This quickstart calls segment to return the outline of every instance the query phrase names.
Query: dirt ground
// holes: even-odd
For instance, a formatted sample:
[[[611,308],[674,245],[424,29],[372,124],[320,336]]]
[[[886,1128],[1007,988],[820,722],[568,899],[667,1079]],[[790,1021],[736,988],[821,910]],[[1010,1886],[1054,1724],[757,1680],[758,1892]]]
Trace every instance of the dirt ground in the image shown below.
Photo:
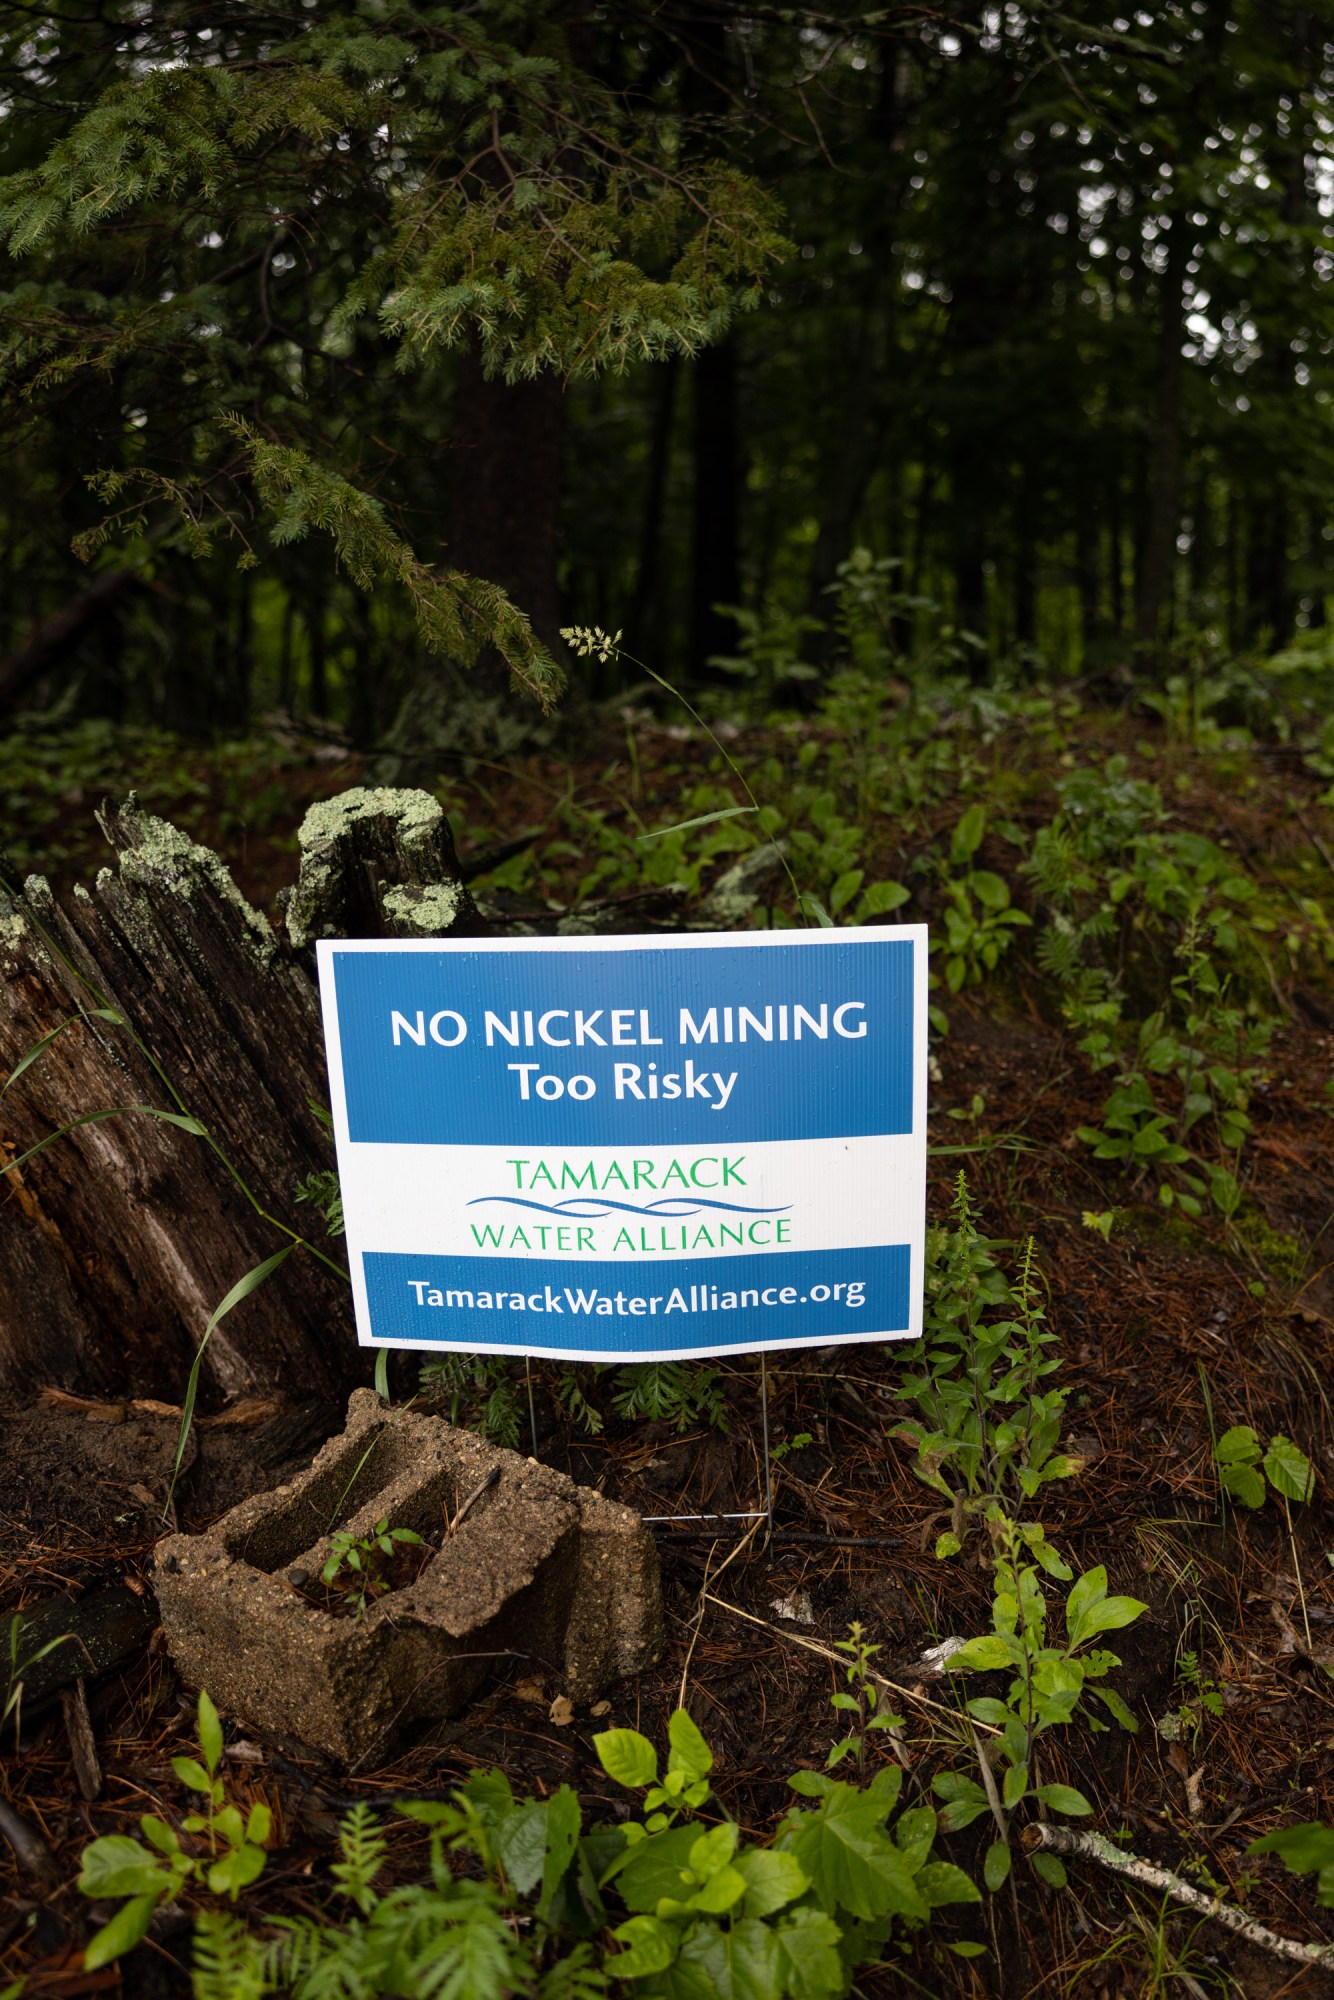
[[[1033,1005],[954,1000],[933,1086],[931,1214],[943,1220],[961,1159],[988,1235],[1019,1248],[1031,1232],[1070,1393],[1065,1434],[1083,1472],[1043,1491],[1043,1522],[1077,1570],[1105,1562],[1113,1587],[1148,1601],[1149,1614],[1115,1638],[1124,1663],[1112,1680],[1136,1714],[1138,1733],[1057,1732],[1047,1773],[1089,1793],[1101,1828],[1293,1939],[1334,1942],[1334,1915],[1274,1860],[1246,1862],[1247,1844],[1277,1824],[1334,1817],[1334,1433],[1328,1396],[1334,1350],[1334,1165],[1327,1083],[1334,1068],[1334,1011],[1308,993],[1274,1042],[1255,1101],[1246,1229],[1192,1228],[1133,1198],[1105,1238],[1083,1218],[1126,1198],[1070,1132],[1096,1113],[1107,1091]],[[327,1877],[338,1812],[350,1801],[445,1791],[472,1767],[499,1764],[525,1790],[573,1783],[591,1808],[613,1806],[591,1737],[611,1723],[658,1733],[682,1697],[718,1754],[717,1793],[746,1829],[772,1827],[794,1768],[819,1767],[837,1734],[831,1647],[856,1619],[883,1649],[876,1664],[900,1690],[911,1786],[972,1761],[949,1682],[922,1661],[927,1647],[990,1627],[990,1574],[970,1545],[951,1563],[935,1560],[941,1501],[915,1478],[899,1426],[901,1354],[875,1343],[776,1356],[768,1363],[770,1431],[776,1443],[773,1534],[660,1527],[669,1646],[655,1671],[610,1692],[610,1713],[552,1720],[550,1688],[524,1668],[501,1674],[464,1717],[427,1731],[384,1769],[337,1772],[286,1747],[231,1733],[227,1766],[242,1799],[263,1797],[275,1811],[274,1859],[247,1907],[267,1913],[310,1908]],[[165,1926],[117,1972],[82,1971],[87,1914],[74,1883],[83,1844],[180,1802],[168,1758],[190,1742],[194,1695],[177,1684],[152,1616],[151,1554],[168,1494],[180,1423],[168,1408],[82,1404],[42,1395],[0,1419],[0,1602],[6,1610],[76,1604],[114,1585],[145,1608],[116,1660],[86,1685],[103,1784],[93,1800],[81,1794],[65,1701],[35,1694],[7,1724],[0,1783],[0,1982],[27,1974],[30,1995],[121,1994],[139,2000],[187,1992],[188,1922]],[[947,1916],[900,1961],[859,1978],[863,1995],[1241,1995],[1246,2000],[1334,1994],[1334,1976],[1285,1964],[1080,1862],[1066,1891],[1046,1889],[1025,1869],[1016,1889]],[[600,1437],[581,1435],[539,1380],[536,1425],[541,1456],[649,1515],[753,1509],[762,1496],[758,1361],[744,1356],[721,1366],[728,1431],[612,1421]],[[195,1429],[174,1500],[187,1529],[301,1466],[341,1419],[329,1406],[253,1407]],[[1287,1525],[1276,1507],[1220,1519],[1205,1383],[1216,1430],[1241,1422],[1297,1439],[1318,1468],[1316,1499]],[[980,1877],[984,1822],[942,1841],[940,1852]],[[967,1964],[939,1951],[949,1938],[984,1938],[993,1949]]]

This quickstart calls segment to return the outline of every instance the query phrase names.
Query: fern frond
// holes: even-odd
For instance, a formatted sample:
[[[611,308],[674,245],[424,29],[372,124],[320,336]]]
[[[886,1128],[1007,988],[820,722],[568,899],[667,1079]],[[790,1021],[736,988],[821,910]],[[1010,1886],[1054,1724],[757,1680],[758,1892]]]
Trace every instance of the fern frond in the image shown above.
[[[261,2000],[261,1996],[273,1990],[266,1976],[266,1952],[264,1946],[253,1938],[240,1918],[224,1912],[204,1911],[196,1919],[193,1948],[192,1991],[195,2000]]]
[[[363,1914],[369,1914],[379,1898],[372,1885],[383,1863],[387,1845],[384,1835],[371,1807],[359,1801],[344,1816],[340,1823],[339,1834],[340,1860],[332,1865],[331,1872],[344,1894],[354,1901]]]

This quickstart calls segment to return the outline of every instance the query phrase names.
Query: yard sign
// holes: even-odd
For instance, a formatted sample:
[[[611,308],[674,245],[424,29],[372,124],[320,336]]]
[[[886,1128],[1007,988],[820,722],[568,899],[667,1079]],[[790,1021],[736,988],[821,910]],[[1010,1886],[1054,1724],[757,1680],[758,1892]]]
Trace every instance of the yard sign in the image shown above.
[[[523,1354],[580,1361],[649,1361],[920,1334],[926,1166],[926,927],[864,930],[603,938],[320,942],[318,954],[336,1138],[359,1337],[365,1345]]]

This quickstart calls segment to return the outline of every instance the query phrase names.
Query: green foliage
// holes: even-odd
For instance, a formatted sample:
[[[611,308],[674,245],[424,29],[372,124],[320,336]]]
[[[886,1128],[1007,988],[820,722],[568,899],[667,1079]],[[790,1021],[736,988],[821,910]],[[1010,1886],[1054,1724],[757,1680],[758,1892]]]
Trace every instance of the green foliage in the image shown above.
[[[1118,1065],[1118,1077],[1097,1124],[1077,1128],[1096,1156],[1154,1178],[1161,1201],[1196,1218],[1208,1201],[1230,1218],[1242,1200],[1234,1160],[1252,1129],[1247,1106],[1273,1025],[1258,996],[1267,989],[1266,937],[1276,927],[1257,898],[1256,885],[1229,854],[1202,834],[1165,830],[1158,788],[1128,775],[1127,759],[1117,755],[1100,772],[1076,770],[1058,784],[1059,813],[1036,837],[1024,869],[1045,904],[1048,918],[1037,944],[1038,965],[1059,983],[1066,1021],[1095,1070]],[[1156,999],[1140,1019],[1126,1018],[1136,990]],[[1237,997],[1249,987],[1250,1006]]]
[[[391,1586],[384,1572],[387,1562],[402,1548],[422,1545],[422,1536],[411,1529],[389,1526],[387,1517],[381,1517],[366,1534],[358,1535],[349,1528],[337,1530],[329,1539],[329,1554],[320,1571],[320,1579],[328,1588],[338,1591],[358,1619],[364,1617],[372,1601]]]
[[[341,1237],[345,1232],[343,1204],[338,1174],[332,1170],[322,1170],[306,1176],[295,1188],[295,1200],[313,1206],[323,1219],[327,1234],[331,1237]]]
[[[156,17],[87,68],[38,144],[12,149],[0,190],[0,237],[13,263],[0,361],[0,396],[49,414],[112,377],[127,415],[106,463],[84,465],[107,514],[74,538],[85,559],[109,543],[125,551],[150,535],[199,560],[221,539],[239,542],[242,562],[284,573],[283,552],[315,530],[357,590],[392,594],[411,610],[426,648],[465,663],[494,648],[518,684],[549,706],[561,673],[524,613],[494,581],[421,559],[404,530],[400,453],[395,443],[346,433],[343,389],[374,381],[368,411],[411,394],[405,379],[420,373],[428,408],[441,356],[468,350],[488,376],[519,383],[553,371],[567,381],[700,351],[765,296],[767,273],[788,252],[772,198],[732,161],[680,145],[573,59],[570,41],[537,9],[471,10],[390,0],[369,31],[361,8],[330,6],[280,32],[245,12],[197,35]],[[50,46],[33,18],[21,53],[4,37],[0,49],[39,85]],[[256,509],[271,528],[267,549],[252,535]]]
[[[1334,1908],[1334,1830],[1316,1821],[1279,1829],[1252,1842],[1246,1851],[1248,1857],[1276,1853],[1295,1875],[1317,1874],[1317,1900],[1323,1908]]]
[[[906,1368],[899,1393],[901,1400],[915,1404],[921,1415],[903,1421],[898,1429],[916,1448],[915,1472],[923,1482],[952,1502],[952,1527],[937,1543],[938,1555],[957,1553],[967,1517],[980,1515],[1005,1498],[1032,1500],[1047,1482],[1077,1473],[1080,1462],[1057,1451],[1067,1391],[1041,1386],[1059,1365],[1038,1296],[1031,1241],[1026,1247],[1018,1280],[1012,1289],[980,1233],[963,1171],[956,1180],[952,1229],[931,1231],[928,1242],[925,1335],[905,1351]]]
[[[939,947],[945,956],[945,983],[950,993],[958,993],[963,987],[980,984],[993,972],[1011,944],[1014,928],[1030,926],[1033,918],[1012,905],[1009,886],[992,870],[971,866],[985,834],[986,814],[980,803],[966,809],[951,837],[945,882],[944,937]]]
[[[941,1822],[949,1829],[964,1827],[990,1810],[997,1825],[997,1838],[987,1856],[986,1880],[993,1892],[1009,1877],[1012,1816],[1027,1801],[1066,1815],[1087,1816],[1093,1809],[1081,1793],[1063,1783],[1042,1782],[1038,1749],[1045,1734],[1078,1718],[1095,1731],[1108,1727],[1088,1707],[1088,1696],[1100,1702],[1116,1722],[1133,1732],[1138,1725],[1115,1690],[1095,1685],[1121,1662],[1114,1653],[1090,1643],[1104,1633],[1129,1626],[1148,1608],[1129,1596],[1108,1596],[1106,1570],[1100,1565],[1073,1580],[1064,1607],[1065,1643],[1055,1643],[1048,1636],[1048,1609],[1036,1563],[1023,1561],[1024,1553],[1037,1553],[1041,1530],[1025,1529],[995,1511],[991,1523],[996,1555],[991,1633],[969,1640],[949,1661],[950,1671],[1003,1672],[1012,1676],[1004,1694],[975,1697],[967,1703],[969,1716],[993,1731],[1001,1781],[999,1793],[988,1769],[983,1785],[965,1775],[942,1773],[933,1781],[936,1794],[945,1802]],[[1043,1878],[1059,1886],[1065,1871],[1055,1855],[1035,1854],[1032,1865]],[[1068,1581],[1072,1572],[1048,1549],[1042,1567]],[[988,1756],[979,1739],[979,1756]]]
[[[698,1362],[668,1362],[631,1365],[617,1370],[611,1405],[620,1417],[670,1423],[680,1432],[699,1422],[724,1433],[728,1427],[728,1417],[715,1366]]]
[[[899,1810],[902,1771],[886,1765],[864,1789],[806,1770],[790,1781],[803,1802],[789,1809],[771,1839],[751,1841],[718,1810],[709,1781],[714,1755],[686,1711],[671,1717],[665,1770],[651,1741],[631,1729],[608,1730],[593,1740],[607,1777],[641,1797],[634,1817],[585,1828],[578,1796],[564,1785],[542,1798],[516,1796],[503,1773],[477,1769],[447,1802],[404,1800],[398,1811],[427,1831],[425,1878],[387,1885],[388,1849],[383,1828],[368,1805],[353,1806],[340,1825],[332,1907],[322,1914],[277,1919],[260,1935],[230,1912],[207,1908],[196,1919],[193,1990],[197,2000],[255,2000],[279,1992],[296,2000],[405,1995],[494,2000],[521,1993],[538,2000],[586,2000],[627,1986],[641,2000],[697,2000],[713,1992],[744,2000],[841,2000],[859,1967],[877,1962],[888,1943],[928,1924],[937,1909],[980,1900],[977,1889],[957,1867],[933,1858],[937,1814],[926,1804]],[[108,1963],[140,1939],[168,1881],[177,1889],[204,1876],[158,1820],[154,1854],[132,1841],[107,1838],[85,1849],[83,1885],[88,1893],[130,1899],[98,1938],[88,1965]],[[210,1797],[209,1817],[193,1816],[229,1846],[214,1891],[234,1898],[264,1860],[231,1825],[214,1779],[222,1733],[201,1699],[201,1739],[209,1770],[178,1758],[177,1776]],[[258,1867],[230,1859],[257,1853]]]
[[[1280,1434],[1273,1435],[1266,1450],[1251,1425],[1232,1426],[1217,1441],[1213,1455],[1222,1490],[1236,1503],[1254,1511],[1263,1505],[1267,1486],[1287,1505],[1288,1501],[1309,1502],[1315,1487],[1315,1470],[1310,1461],[1291,1440]]]
[[[57,1634],[30,1651],[24,1650],[23,1635],[27,1622],[22,1613],[14,1612],[8,1619],[6,1649],[6,1675],[3,1705],[0,1709],[0,1729],[4,1728],[12,1715],[14,1722],[15,1748],[17,1752],[22,1718],[22,1704],[26,1677],[35,1666],[65,1644],[83,1644],[72,1633]]]
[[[844,1672],[846,1687],[830,1697],[831,1704],[838,1713],[847,1713],[855,1718],[849,1733],[832,1746],[826,1760],[826,1770],[832,1770],[850,1754],[856,1753],[860,1778],[865,1776],[867,1734],[877,1731],[892,1731],[903,1728],[903,1719],[882,1706],[882,1692],[875,1682],[871,1663],[882,1647],[866,1641],[860,1621],[852,1621],[847,1638],[834,1642],[836,1649],[848,1656]]]
[[[122,1901],[120,1910],[91,1938],[85,1949],[84,1964],[91,1971],[118,1960],[145,1936],[155,1910],[191,1887],[235,1902],[242,1891],[259,1878],[266,1864],[264,1845],[272,1833],[269,1807],[256,1802],[245,1816],[228,1799],[220,1770],[223,1746],[222,1726],[208,1693],[200,1691],[197,1712],[200,1758],[183,1755],[172,1758],[172,1770],[179,1781],[202,1799],[201,1808],[182,1818],[180,1831],[157,1815],[141,1816],[142,1841],[123,1835],[102,1836],[84,1848],[78,1886],[88,1898]]]

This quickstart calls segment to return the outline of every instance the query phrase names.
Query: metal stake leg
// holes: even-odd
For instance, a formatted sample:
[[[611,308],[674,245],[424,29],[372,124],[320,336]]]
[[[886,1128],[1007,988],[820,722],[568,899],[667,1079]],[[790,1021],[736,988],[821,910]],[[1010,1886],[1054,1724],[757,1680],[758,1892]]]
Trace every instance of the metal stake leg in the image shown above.
[[[765,1535],[766,1549],[771,1541],[773,1530],[773,1506],[769,1422],[767,1356],[761,1349],[760,1361],[761,1410],[764,1463],[764,1509],[767,1520]]]
[[[538,1447],[533,1386],[531,1367],[531,1358],[525,1357],[527,1392],[530,1421],[530,1431],[532,1454],[535,1459],[538,1454]]]

